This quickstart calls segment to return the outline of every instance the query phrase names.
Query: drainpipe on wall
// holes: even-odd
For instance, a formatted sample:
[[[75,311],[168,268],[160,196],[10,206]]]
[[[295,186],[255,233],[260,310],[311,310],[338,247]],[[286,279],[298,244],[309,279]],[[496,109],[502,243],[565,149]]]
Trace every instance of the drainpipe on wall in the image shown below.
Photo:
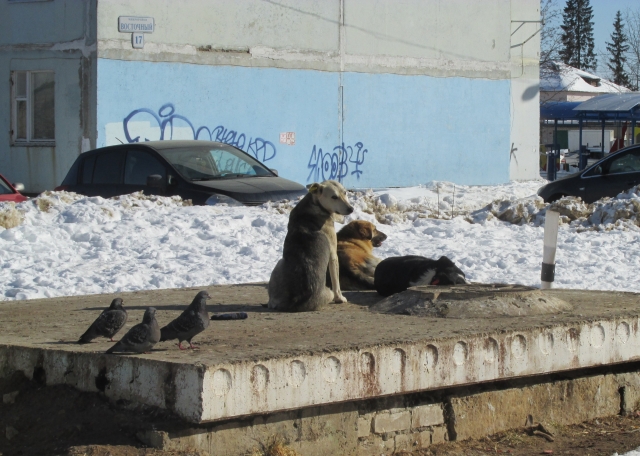
[[[340,63],[339,86],[339,104],[338,108],[339,112],[339,140],[340,144],[344,144],[344,113],[343,109],[344,97],[343,78],[346,41],[346,36],[344,22],[344,0],[340,0],[339,27],[339,45]]]

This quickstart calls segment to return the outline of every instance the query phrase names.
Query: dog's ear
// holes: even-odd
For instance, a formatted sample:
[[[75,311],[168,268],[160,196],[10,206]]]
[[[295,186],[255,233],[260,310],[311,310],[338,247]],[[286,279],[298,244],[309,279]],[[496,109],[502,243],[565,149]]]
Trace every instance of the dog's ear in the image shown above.
[[[361,224],[358,228],[359,233],[362,238],[362,239],[366,239],[370,240],[373,239],[373,231],[372,227],[368,224]]]
[[[313,183],[309,188],[309,193],[315,194],[316,193],[322,194],[323,185],[317,183]]]
[[[452,260],[445,256],[441,256],[437,261],[437,263],[440,267],[449,266],[455,265]]]

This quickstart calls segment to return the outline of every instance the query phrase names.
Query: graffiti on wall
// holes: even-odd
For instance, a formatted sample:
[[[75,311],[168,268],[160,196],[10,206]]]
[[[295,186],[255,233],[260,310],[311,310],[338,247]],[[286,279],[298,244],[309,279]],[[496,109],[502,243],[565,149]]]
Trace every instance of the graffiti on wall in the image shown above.
[[[196,139],[217,141],[231,145],[243,150],[262,162],[273,159],[277,153],[277,149],[273,143],[260,137],[252,137],[240,132],[232,130],[220,125],[212,129],[206,126],[194,127],[193,123],[186,117],[175,112],[175,106],[171,103],[166,103],[159,109],[157,113],[150,109],[144,108],[137,109],[128,114],[122,122],[126,140],[130,143],[153,140],[176,139]],[[151,126],[141,130],[140,122],[147,122]]]
[[[307,167],[311,170],[307,178],[307,182],[313,181],[317,182],[330,179],[342,182],[343,178],[349,175],[355,175],[358,180],[364,171],[359,168],[364,164],[365,154],[369,151],[364,146],[362,142],[358,142],[353,146],[345,146],[344,144],[334,147],[331,152],[323,152],[323,150],[314,144]]]

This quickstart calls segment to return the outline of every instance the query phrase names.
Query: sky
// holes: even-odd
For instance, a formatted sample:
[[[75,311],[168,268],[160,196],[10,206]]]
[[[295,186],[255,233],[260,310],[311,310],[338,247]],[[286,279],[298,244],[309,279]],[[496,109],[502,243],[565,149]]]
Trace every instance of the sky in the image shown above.
[[[611,34],[613,31],[613,25],[617,11],[620,10],[623,15],[627,9],[640,9],[640,0],[591,0],[591,5],[593,9],[594,19],[594,31],[595,49],[598,54],[598,72],[601,77],[609,73],[606,64],[608,57],[606,53],[606,42],[611,40]],[[566,2],[564,0],[560,0],[559,3],[563,8]]]

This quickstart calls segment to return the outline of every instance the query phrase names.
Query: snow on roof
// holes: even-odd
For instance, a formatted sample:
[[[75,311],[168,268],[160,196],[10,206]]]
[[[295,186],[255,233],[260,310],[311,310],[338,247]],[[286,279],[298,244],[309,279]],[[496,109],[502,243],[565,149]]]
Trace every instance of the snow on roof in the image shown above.
[[[552,62],[553,71],[543,72],[540,79],[540,91],[590,92],[588,93],[617,93],[630,92],[630,90],[598,76],[570,66],[560,62]]]

